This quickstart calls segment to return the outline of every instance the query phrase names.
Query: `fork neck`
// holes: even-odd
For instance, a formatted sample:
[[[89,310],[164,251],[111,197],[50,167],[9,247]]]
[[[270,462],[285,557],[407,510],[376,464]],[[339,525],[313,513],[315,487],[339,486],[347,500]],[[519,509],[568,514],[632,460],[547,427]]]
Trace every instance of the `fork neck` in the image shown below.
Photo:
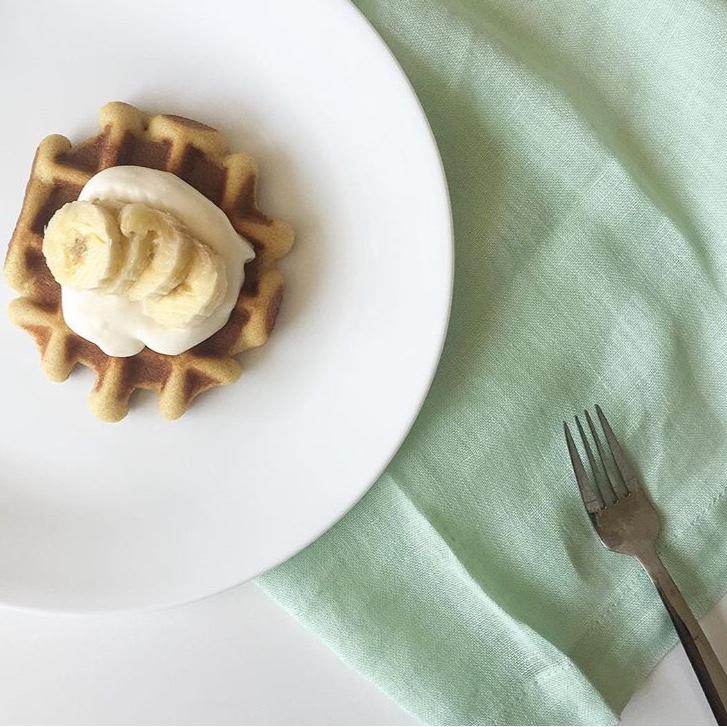
[[[694,637],[699,631],[698,623],[683,597],[679,589],[661,560],[653,544],[649,544],[635,554],[654,584],[677,629],[686,628]]]
[[[648,574],[655,582],[659,579],[668,574],[659,556],[653,543],[643,543],[640,547],[633,555],[638,559]]]

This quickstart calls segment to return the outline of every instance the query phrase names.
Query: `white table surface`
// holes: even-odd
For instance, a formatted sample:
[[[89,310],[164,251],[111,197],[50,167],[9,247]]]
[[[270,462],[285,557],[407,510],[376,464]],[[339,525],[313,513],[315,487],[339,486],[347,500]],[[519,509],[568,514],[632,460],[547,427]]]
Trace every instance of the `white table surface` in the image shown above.
[[[412,724],[416,722],[371,684],[341,663],[322,643],[303,629],[252,583],[184,607],[162,611],[100,616],[64,616],[0,609],[0,723],[30,724],[166,724]],[[624,711],[624,724],[683,725],[714,724],[683,653],[677,648],[666,657]],[[727,597],[702,623],[722,659],[727,662]]]

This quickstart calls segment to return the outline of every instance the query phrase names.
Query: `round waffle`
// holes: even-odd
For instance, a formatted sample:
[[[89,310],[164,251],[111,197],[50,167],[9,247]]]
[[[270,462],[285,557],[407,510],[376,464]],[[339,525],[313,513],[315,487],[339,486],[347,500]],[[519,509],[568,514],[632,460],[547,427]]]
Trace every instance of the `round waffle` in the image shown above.
[[[97,378],[89,400],[91,411],[102,420],[118,421],[128,413],[130,396],[137,389],[158,390],[161,413],[170,420],[182,415],[196,396],[213,387],[235,382],[241,371],[236,354],[264,343],[273,328],[282,296],[283,280],[276,262],[292,248],[293,231],[287,223],[267,217],[256,207],[257,164],[244,153],[227,154],[225,141],[218,131],[206,125],[175,115],[148,115],[128,104],[113,101],[100,109],[100,134],[74,146],[63,136],[53,134],[42,141],[36,153],[20,216],[8,248],[4,271],[11,286],[21,295],[10,303],[10,320],[30,333],[39,346],[44,372],[54,381],[64,381],[78,363],[94,371]],[[145,349],[132,357],[109,357],[94,344],[72,332],[62,319],[60,287],[48,270],[42,251],[43,230],[54,213],[64,204],[77,198],[86,182],[101,169],[121,165],[136,165],[172,172],[198,190],[225,212],[234,228],[252,244],[257,257],[245,267],[245,281],[227,324],[210,338],[180,355],[168,356]]]

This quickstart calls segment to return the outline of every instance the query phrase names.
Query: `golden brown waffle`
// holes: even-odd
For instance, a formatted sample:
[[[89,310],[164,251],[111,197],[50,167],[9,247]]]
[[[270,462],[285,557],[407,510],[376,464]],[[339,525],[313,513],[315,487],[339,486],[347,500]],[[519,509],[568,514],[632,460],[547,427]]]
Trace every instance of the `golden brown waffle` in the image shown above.
[[[10,319],[33,336],[41,352],[43,369],[51,380],[64,381],[78,362],[96,373],[96,382],[90,397],[90,409],[103,420],[118,421],[128,413],[130,395],[137,389],[151,389],[160,392],[160,411],[169,419],[180,417],[197,395],[211,388],[236,381],[242,370],[234,355],[265,343],[275,322],[282,295],[283,281],[276,264],[292,247],[293,233],[289,224],[266,217],[256,206],[257,164],[244,153],[227,154],[225,141],[215,128],[174,115],[149,116],[126,103],[112,102],[100,109],[100,134],[74,147],[64,136],[52,135],[42,141],[36,153],[21,213],[9,246],[5,264],[6,279],[21,296],[10,304]],[[85,183],[99,170],[116,165],[136,165],[173,172],[224,210],[235,229],[252,243],[257,257],[246,266],[245,281],[228,323],[210,338],[177,357],[159,354],[146,348],[135,356],[123,358],[108,356],[92,343],[72,332],[63,321],[59,286],[47,268],[41,247],[44,229],[51,217],[63,204],[76,199]]]

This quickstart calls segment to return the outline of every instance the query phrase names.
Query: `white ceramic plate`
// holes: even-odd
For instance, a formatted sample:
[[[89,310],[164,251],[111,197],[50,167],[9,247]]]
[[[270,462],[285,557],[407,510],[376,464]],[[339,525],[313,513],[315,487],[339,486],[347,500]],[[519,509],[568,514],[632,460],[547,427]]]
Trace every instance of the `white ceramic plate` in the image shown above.
[[[0,122],[5,141],[0,178],[0,232],[10,238],[36,145],[48,133],[61,132],[76,142],[94,133],[98,109],[108,100],[126,100],[148,111],[178,113],[220,127],[233,148],[252,153],[260,161],[262,209],[293,222],[298,244],[283,266],[288,286],[279,322],[267,346],[244,357],[240,382],[203,395],[180,421],[168,423],[157,414],[155,396],[139,395],[128,418],[114,426],[96,421],[85,406],[92,376],[81,370],[63,384],[49,383],[41,372],[35,347],[28,335],[0,320],[0,602],[49,609],[92,610],[166,605],[198,598],[239,583],[288,558],[324,531],[361,497],[400,446],[426,394],[444,338],[451,294],[452,246],[448,198],[440,161],[426,121],[410,86],[388,50],[356,9],[343,0],[196,2],[4,3],[0,6],[0,85],[5,100]],[[13,297],[3,284],[3,299]]]

